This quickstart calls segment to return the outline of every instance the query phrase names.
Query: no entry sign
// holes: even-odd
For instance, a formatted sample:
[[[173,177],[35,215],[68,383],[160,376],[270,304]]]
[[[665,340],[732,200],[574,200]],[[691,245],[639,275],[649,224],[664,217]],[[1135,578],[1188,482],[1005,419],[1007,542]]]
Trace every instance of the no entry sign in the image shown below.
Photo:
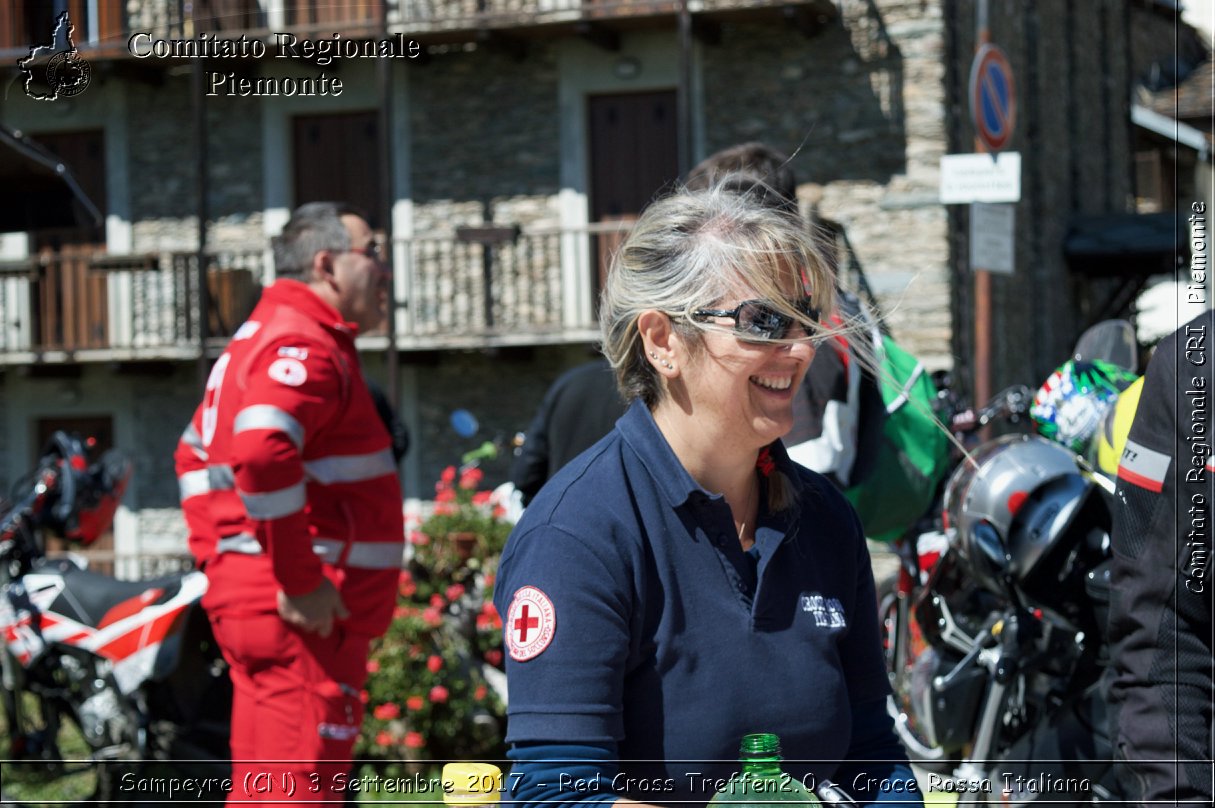
[[[1015,126],[1016,110],[1015,86],[1011,66],[1003,50],[996,45],[988,43],[983,45],[976,53],[971,69],[969,87],[970,108],[978,139],[990,153],[998,153],[1009,142]]]

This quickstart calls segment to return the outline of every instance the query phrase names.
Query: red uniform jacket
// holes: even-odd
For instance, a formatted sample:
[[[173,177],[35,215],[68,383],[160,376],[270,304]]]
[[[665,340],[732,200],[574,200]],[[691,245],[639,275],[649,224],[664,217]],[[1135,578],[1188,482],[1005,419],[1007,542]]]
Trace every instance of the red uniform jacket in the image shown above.
[[[190,550],[212,583],[203,604],[213,614],[255,614],[275,612],[278,589],[295,596],[315,589],[325,574],[336,584],[351,615],[344,624],[351,630],[378,636],[390,623],[402,555],[404,532],[399,484],[388,435],[363,381],[354,342],[356,329],[301,282],[282,279],[266,290],[248,321],[241,326],[210,374],[203,400],[179,442],[175,456],[182,505],[190,533]]]

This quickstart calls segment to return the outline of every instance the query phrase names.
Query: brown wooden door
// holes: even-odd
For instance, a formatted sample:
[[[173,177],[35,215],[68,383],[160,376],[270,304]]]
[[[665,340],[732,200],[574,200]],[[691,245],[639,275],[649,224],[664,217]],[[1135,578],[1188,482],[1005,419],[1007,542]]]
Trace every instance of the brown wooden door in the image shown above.
[[[378,164],[378,112],[298,116],[294,120],[294,157],[295,205],[316,201],[337,201],[349,203],[363,212],[372,228],[381,230],[380,207],[382,172]]]
[[[32,288],[35,338],[42,348],[56,350],[75,350],[85,348],[101,348],[108,345],[108,303],[106,274],[91,269],[92,256],[105,251],[104,217],[106,213],[105,139],[103,130],[32,134],[32,138],[63,162],[83,191],[101,212],[104,224],[40,229],[31,233],[33,252],[47,256],[39,278]]]
[[[657,194],[673,185],[678,178],[678,141],[675,90],[628,94],[596,95],[588,98],[590,150],[590,214],[594,222],[632,221]],[[596,253],[598,285],[602,288],[609,265],[609,258],[623,239],[619,234],[599,237]]]

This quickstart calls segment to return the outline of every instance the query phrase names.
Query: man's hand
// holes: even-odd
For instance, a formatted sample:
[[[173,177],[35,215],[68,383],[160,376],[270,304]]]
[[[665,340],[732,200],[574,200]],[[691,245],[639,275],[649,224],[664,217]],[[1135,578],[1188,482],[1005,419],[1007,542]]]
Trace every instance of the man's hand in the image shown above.
[[[284,621],[305,631],[318,633],[320,637],[326,637],[331,633],[334,621],[346,618],[349,614],[332,582],[327,578],[323,578],[321,584],[311,592],[295,596],[289,596],[280,590],[277,594],[277,607],[279,615]]]

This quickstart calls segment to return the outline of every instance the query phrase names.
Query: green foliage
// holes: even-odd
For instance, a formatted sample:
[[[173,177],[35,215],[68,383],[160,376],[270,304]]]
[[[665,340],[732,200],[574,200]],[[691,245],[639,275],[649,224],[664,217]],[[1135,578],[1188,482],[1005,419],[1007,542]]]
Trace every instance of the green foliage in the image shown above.
[[[489,492],[477,490],[482,475],[476,467],[459,474],[449,466],[437,484],[434,513],[416,530],[409,533],[412,556],[400,578],[398,602],[391,627],[372,649],[367,687],[367,716],[357,752],[362,759],[377,761],[389,771],[403,761],[493,758],[502,756],[505,725],[505,704],[501,620],[491,602],[498,560],[511,527],[491,501]]]

